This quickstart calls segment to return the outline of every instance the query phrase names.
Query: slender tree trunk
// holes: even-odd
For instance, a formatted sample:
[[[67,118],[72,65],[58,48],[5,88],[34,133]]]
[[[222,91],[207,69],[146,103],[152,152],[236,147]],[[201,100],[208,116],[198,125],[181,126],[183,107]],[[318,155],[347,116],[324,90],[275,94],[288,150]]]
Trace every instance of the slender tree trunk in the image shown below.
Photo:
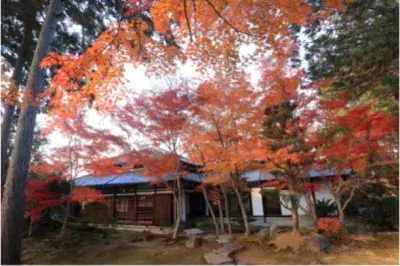
[[[250,230],[249,226],[248,217],[243,203],[243,199],[241,193],[237,190],[235,189],[236,194],[238,198],[238,201],[241,211],[244,223],[245,231],[244,235],[247,236],[251,235],[250,234]]]
[[[60,234],[60,236],[63,236],[65,232],[66,227],[68,219],[70,206],[70,200],[67,199],[66,204],[67,202],[66,207],[66,211],[64,216],[63,223]]]
[[[343,209],[340,195],[334,194],[334,197],[337,208],[339,221],[344,225],[345,220],[345,216],[344,211]]]
[[[228,232],[230,234],[232,234],[231,222],[230,221],[230,216],[229,211],[230,213],[229,207],[229,203],[227,195],[223,187],[221,187],[222,193],[224,198],[225,210],[226,220],[227,218]]]
[[[310,192],[306,192],[305,197],[307,205],[307,211],[308,213],[312,218],[314,222],[317,220],[316,211],[315,203]]]
[[[234,177],[231,173],[231,179],[234,191],[237,196],[238,200],[238,202],[241,212],[245,229],[245,233],[244,234],[245,236],[249,236],[250,234],[250,230],[249,226],[248,217],[243,203],[243,199],[241,193],[241,191],[239,191],[238,185]]]
[[[219,235],[220,234],[218,225],[215,214],[211,205],[208,198],[208,197],[207,191],[204,185],[203,187],[203,193],[206,204],[209,211],[212,217],[215,228],[216,234],[218,237]]]
[[[300,235],[299,217],[298,213],[297,202],[295,199],[291,199],[291,211],[293,227],[292,232],[293,235]]]
[[[15,103],[8,103],[6,102],[3,106],[4,110],[3,119],[1,126],[1,186],[3,187],[5,183],[6,175],[7,171],[6,167],[6,163],[8,159],[8,150],[10,146],[11,138],[11,132],[15,110]],[[31,28],[25,27],[23,34],[22,44],[19,53],[18,58],[14,67],[13,73],[11,81],[12,82],[9,93],[12,96],[17,94],[19,89],[19,85],[21,81],[23,67],[24,63],[28,60],[25,52],[29,49],[30,39],[32,39]]]
[[[396,100],[397,106],[400,107],[400,87],[394,90],[394,97]]]
[[[218,192],[218,208],[220,221],[221,233],[224,234],[225,234],[225,232],[224,217],[223,212],[221,198],[219,192],[218,190],[217,194]]]
[[[28,236],[31,237],[33,230],[33,223],[32,219],[30,219],[30,223],[29,227]]]
[[[4,198],[2,206],[2,264],[21,264],[21,258],[22,228],[24,215],[25,197],[25,193],[29,164],[31,156],[32,144],[38,106],[35,100],[37,95],[43,90],[44,72],[39,66],[40,62],[47,53],[54,36],[58,20],[61,14],[61,0],[51,0],[48,9],[47,14],[40,33],[29,73],[19,120],[13,149],[7,174],[7,185],[5,188]]]
[[[63,221],[63,224],[61,229],[60,236],[62,236],[64,235],[68,220],[71,203],[68,197],[66,199],[66,209]],[[70,188],[69,195],[71,196],[73,193],[74,185],[73,181],[75,180],[73,178],[70,183]]]
[[[290,207],[292,218],[292,223],[293,227],[292,232],[293,235],[301,235],[300,230],[299,220],[298,209],[298,203],[295,197],[294,188],[292,183],[288,182],[288,186],[290,195],[290,201],[291,205]]]
[[[177,178],[177,186],[178,190],[176,198],[177,205],[177,215],[174,227],[172,239],[175,240],[177,239],[181,222],[182,214],[182,196],[180,180],[181,179]]]

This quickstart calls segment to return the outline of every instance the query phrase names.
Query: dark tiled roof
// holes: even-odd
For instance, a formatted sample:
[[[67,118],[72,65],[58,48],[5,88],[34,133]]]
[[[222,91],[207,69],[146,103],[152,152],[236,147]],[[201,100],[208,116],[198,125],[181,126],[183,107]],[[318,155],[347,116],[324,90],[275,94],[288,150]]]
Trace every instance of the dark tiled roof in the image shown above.
[[[150,177],[145,176],[139,171],[134,171],[122,174],[111,175],[103,177],[98,177],[89,175],[79,178],[75,180],[75,186],[93,186],[116,185],[139,184],[144,184],[152,182],[157,181],[157,179]],[[184,180],[199,183],[201,183],[203,176],[195,173],[190,173],[182,177]],[[172,177],[167,176],[166,179],[172,180]]]
[[[246,178],[247,182],[257,182],[261,181],[272,180],[276,178],[275,176],[270,173],[265,172],[261,170],[255,170],[244,173],[242,176]],[[307,175],[304,175],[304,177],[309,177],[313,178],[326,177],[333,176],[337,175],[337,171],[334,169],[313,169],[309,171]],[[347,169],[343,170],[342,175],[348,175],[352,173],[352,169]]]

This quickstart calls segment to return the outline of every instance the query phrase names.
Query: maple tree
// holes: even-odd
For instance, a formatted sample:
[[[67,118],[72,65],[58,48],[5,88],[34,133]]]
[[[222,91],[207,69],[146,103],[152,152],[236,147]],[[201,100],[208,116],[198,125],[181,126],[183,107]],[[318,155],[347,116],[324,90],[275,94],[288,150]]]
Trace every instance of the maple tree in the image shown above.
[[[106,142],[104,142],[103,133],[102,131],[92,127],[85,123],[85,112],[79,112],[76,119],[66,119],[61,122],[58,132],[66,138],[68,143],[64,146],[53,148],[47,158],[50,162],[51,165],[54,165],[61,169],[63,178],[69,182],[71,197],[66,197],[66,211],[61,232],[62,234],[64,232],[68,218],[70,205],[72,201],[77,201],[81,203],[84,199],[88,198],[96,199],[101,193],[94,190],[89,190],[82,188],[75,188],[74,183],[76,178],[83,174],[89,167],[90,162],[101,156],[102,152],[106,151],[108,147]],[[51,131],[45,129],[44,134],[49,134]],[[91,194],[85,196],[89,191]],[[84,197],[81,199],[78,197]]]
[[[204,2],[167,0],[159,1],[118,1],[116,5],[120,15],[117,22],[110,25],[84,53],[77,53],[73,50],[68,54],[59,54],[53,51],[43,60],[55,34],[57,24],[61,17],[61,1],[51,0],[48,6],[48,11],[41,30],[28,77],[22,105],[11,163],[9,169],[10,182],[6,188],[2,219],[7,219],[3,224],[2,234],[6,248],[3,262],[19,263],[21,238],[18,230],[21,224],[24,201],[24,191],[31,153],[32,142],[39,100],[49,100],[49,113],[48,128],[60,126],[65,119],[79,119],[77,110],[93,107],[99,110],[114,110],[119,108],[116,103],[126,98],[121,92],[125,64],[145,64],[149,74],[161,74],[175,70],[178,63],[190,59],[203,71],[210,67],[236,76],[236,69],[263,55],[266,50],[280,46],[288,41],[292,24],[303,25],[313,21],[319,16],[323,17],[333,9],[343,10],[342,1],[333,0],[325,2],[323,13],[313,14],[311,5],[301,0],[283,1],[272,0],[265,3],[250,1],[214,1],[208,0]],[[206,164],[215,170],[215,180],[227,177],[240,200],[240,174],[252,165],[245,157],[252,159],[250,135],[256,135],[254,118],[244,117],[248,124],[233,116],[228,115],[224,118],[226,108],[220,112],[223,118],[220,122],[211,121],[210,125],[219,130],[219,122],[227,129],[216,133],[219,145],[217,151],[210,152],[209,158],[222,158]],[[170,135],[180,136],[184,119],[182,113],[175,117],[168,113],[158,116],[167,107],[176,112],[167,101],[162,102],[154,96],[151,106],[141,100],[134,102],[145,110],[143,118],[160,122],[156,127],[137,119],[134,126],[148,132],[154,145],[165,144],[176,160],[179,156],[176,148],[179,144],[178,138]],[[257,48],[254,56],[242,60],[239,49],[244,45],[255,44]],[[54,73],[52,81],[48,88],[42,94],[44,68],[51,68]],[[246,98],[242,90],[230,92],[232,97]],[[179,190],[178,166],[176,162],[174,175]],[[233,104],[220,92],[215,94],[226,100],[225,104]],[[244,219],[246,216],[243,205],[239,199]],[[247,111],[244,105],[249,103],[244,100],[240,108]],[[248,230],[247,218],[245,219],[246,234]],[[171,131],[161,129],[169,125]],[[232,112],[238,110],[230,106]],[[180,200],[180,191],[176,197]],[[172,119],[167,123],[167,117]]]
[[[222,234],[225,233],[225,226],[224,217],[222,209],[221,202],[219,195],[219,191],[215,191],[215,186],[211,186],[206,182],[207,178],[207,173],[204,173],[204,178],[201,185],[197,189],[203,193],[205,202],[214,224],[216,235],[220,235],[220,228]],[[183,147],[186,153],[189,154],[189,159],[193,162],[203,167],[207,166],[206,165],[204,154],[200,147],[203,140],[201,138],[198,129],[189,121],[186,126],[186,133],[183,138]],[[220,222],[220,226],[219,228],[214,209],[212,205],[217,203],[218,207]],[[226,216],[228,223],[228,231],[230,235],[232,233],[229,215],[229,209],[225,209]],[[214,197],[217,193],[218,198]]]
[[[303,209],[316,220],[315,207],[311,194],[315,187],[304,179],[308,177],[307,171],[312,165],[315,155],[307,137],[307,130],[311,125],[316,114],[312,111],[307,110],[307,105],[310,101],[307,96],[302,95],[298,92],[301,82],[301,72],[290,68],[287,63],[290,58],[295,47],[293,42],[282,48],[281,53],[273,53],[264,61],[261,85],[266,88],[266,96],[263,125],[262,129],[259,155],[258,159],[264,162],[263,167],[265,170],[270,172],[283,182],[283,188],[287,189],[287,194],[282,194],[283,200],[282,205],[291,211],[293,226],[293,234],[300,234],[299,229],[299,221],[298,208]],[[301,196],[305,196],[308,208],[304,209],[299,202]]]
[[[52,116],[62,118],[69,114],[59,111],[65,103],[76,108],[93,104],[98,110],[113,108],[115,103],[122,98],[123,75],[125,65],[129,64],[134,66],[145,65],[148,75],[161,75],[176,70],[178,60],[183,63],[189,59],[197,66],[199,71],[206,73],[208,69],[223,69],[233,75],[240,63],[246,64],[264,55],[267,49],[286,43],[291,33],[288,29],[294,23],[301,25],[311,22],[321,14],[313,15],[311,6],[302,0],[280,1],[272,0],[262,4],[251,1],[231,1],[227,3],[223,1],[178,1],[174,0],[162,1],[148,0],[144,1],[128,0],[119,3],[120,16],[117,22],[110,25],[108,29],[101,33],[91,46],[83,54],[60,54],[52,51],[40,65],[45,68],[52,67],[54,76],[50,85],[46,90],[46,98],[52,99]],[[251,44],[257,45],[256,54],[245,59],[238,54],[241,46]],[[343,5],[337,1],[330,0],[324,5],[328,9],[342,9]]]
[[[202,171],[208,175],[204,182],[219,187],[225,199],[225,204],[227,204],[226,194],[224,190],[225,186],[231,188],[237,196],[242,217],[244,222],[246,236],[250,233],[246,210],[243,201],[242,194],[246,188],[246,183],[241,174],[253,168],[255,164],[252,160],[253,142],[258,133],[257,129],[261,126],[259,102],[260,94],[254,90],[246,79],[246,75],[242,72],[237,72],[234,79],[229,78],[220,73],[213,79],[202,83],[198,87],[195,92],[196,96],[196,107],[192,109],[191,124],[192,129],[191,132],[198,132],[194,135],[189,137],[198,140],[198,142],[188,141],[189,147],[195,145],[201,150],[204,158]],[[194,153],[193,158],[198,157],[200,153]],[[227,215],[230,209],[225,208]]]
[[[62,178],[58,176],[48,178],[44,179],[32,179],[28,181],[27,188],[26,197],[25,216],[30,218],[30,224],[29,231],[28,235],[31,236],[34,224],[39,221],[42,216],[43,210],[50,209],[54,210],[59,207],[64,203],[65,199],[64,194],[59,192],[51,191],[51,186],[60,186]]]
[[[143,167],[143,174],[149,177],[150,184],[162,184],[171,193],[176,204],[176,216],[173,234],[173,239],[177,239],[182,213],[182,191],[181,178],[187,171],[181,162],[181,140],[187,118],[187,111],[193,103],[187,91],[187,86],[183,83],[173,87],[157,90],[157,88],[146,94],[127,96],[124,104],[109,112],[115,127],[114,131],[102,133],[109,139],[109,147],[116,147],[122,154],[115,157],[102,159],[89,165],[92,173],[99,175],[127,172],[138,166]],[[141,137],[154,148],[143,147],[137,137]],[[117,164],[122,161],[123,167]]]
[[[334,178],[329,179],[329,183],[328,187],[334,196],[339,215],[339,219],[343,224],[345,221],[344,211],[354,196],[356,192],[363,184],[378,182],[388,187],[393,187],[396,191],[398,180],[398,157],[396,149],[391,145],[387,145],[388,142],[392,143],[398,141],[398,120],[388,117],[387,113],[379,112],[374,112],[368,105],[364,106],[356,106],[350,107],[346,98],[322,101],[323,109],[323,118],[319,121],[324,122],[324,127],[317,134],[314,145],[318,147],[319,159],[319,163],[324,164],[336,170],[336,174]],[[391,170],[386,174],[380,170],[389,168]],[[355,173],[348,172],[352,169]]]

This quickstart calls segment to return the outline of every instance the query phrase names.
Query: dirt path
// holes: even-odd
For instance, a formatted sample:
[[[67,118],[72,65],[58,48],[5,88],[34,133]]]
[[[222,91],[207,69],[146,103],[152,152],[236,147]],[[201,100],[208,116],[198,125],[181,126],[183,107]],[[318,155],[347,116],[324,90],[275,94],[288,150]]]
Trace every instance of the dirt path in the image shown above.
[[[300,252],[295,254],[290,251],[284,251],[276,252],[275,249],[260,245],[251,246],[237,254],[235,257],[238,260],[245,261],[249,264],[264,264],[268,265],[297,264],[337,264],[341,265],[350,264],[362,265],[369,264],[381,264],[399,265],[399,235],[374,236],[370,235],[365,235],[347,238],[340,244],[334,244],[329,251],[325,252],[315,253],[307,251]]]
[[[220,245],[213,241],[204,242],[200,248],[194,249],[189,249],[185,247],[183,239],[174,244],[168,244],[163,237],[154,237],[145,241],[139,233],[123,231],[119,231],[105,235],[92,233],[88,234],[75,233],[70,240],[57,246],[51,236],[40,239],[24,239],[23,264],[30,264],[115,264],[193,264],[197,265],[204,264],[204,254],[211,251]],[[339,244],[334,245],[330,251],[317,253],[307,252],[300,252],[295,254],[289,251],[277,251],[265,243],[244,243],[245,249],[234,255],[235,259],[250,264],[350,264],[399,264],[399,235],[390,235],[380,236],[365,235],[348,237]]]

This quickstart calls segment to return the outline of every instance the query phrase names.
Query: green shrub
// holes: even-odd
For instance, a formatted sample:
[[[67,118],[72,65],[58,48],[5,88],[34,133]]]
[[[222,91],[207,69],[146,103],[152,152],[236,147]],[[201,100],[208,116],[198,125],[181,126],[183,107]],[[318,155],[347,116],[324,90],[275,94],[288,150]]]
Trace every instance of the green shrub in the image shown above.
[[[356,218],[361,218],[378,229],[379,230],[399,230],[399,200],[398,195],[394,196],[389,196],[391,191],[381,184],[369,184],[362,187],[365,193],[358,195],[352,200],[346,209],[345,212],[347,216],[352,216]]]
[[[109,210],[107,205],[99,202],[90,202],[85,205],[84,208],[82,215],[84,220],[88,221],[90,223],[97,225],[107,225],[111,224],[112,220],[112,218],[110,215]]]
[[[385,211],[385,215],[384,224],[387,224],[390,228],[395,230],[398,231],[399,229],[399,199],[395,197],[392,197],[384,199],[383,204],[385,207],[386,205]]]
[[[334,215],[337,210],[335,203],[333,203],[331,199],[325,199],[325,198],[321,200],[317,200],[316,205],[316,213],[318,217],[325,217],[329,216]]]
[[[204,221],[198,221],[195,226],[196,228],[201,230],[207,226],[206,222]]]

